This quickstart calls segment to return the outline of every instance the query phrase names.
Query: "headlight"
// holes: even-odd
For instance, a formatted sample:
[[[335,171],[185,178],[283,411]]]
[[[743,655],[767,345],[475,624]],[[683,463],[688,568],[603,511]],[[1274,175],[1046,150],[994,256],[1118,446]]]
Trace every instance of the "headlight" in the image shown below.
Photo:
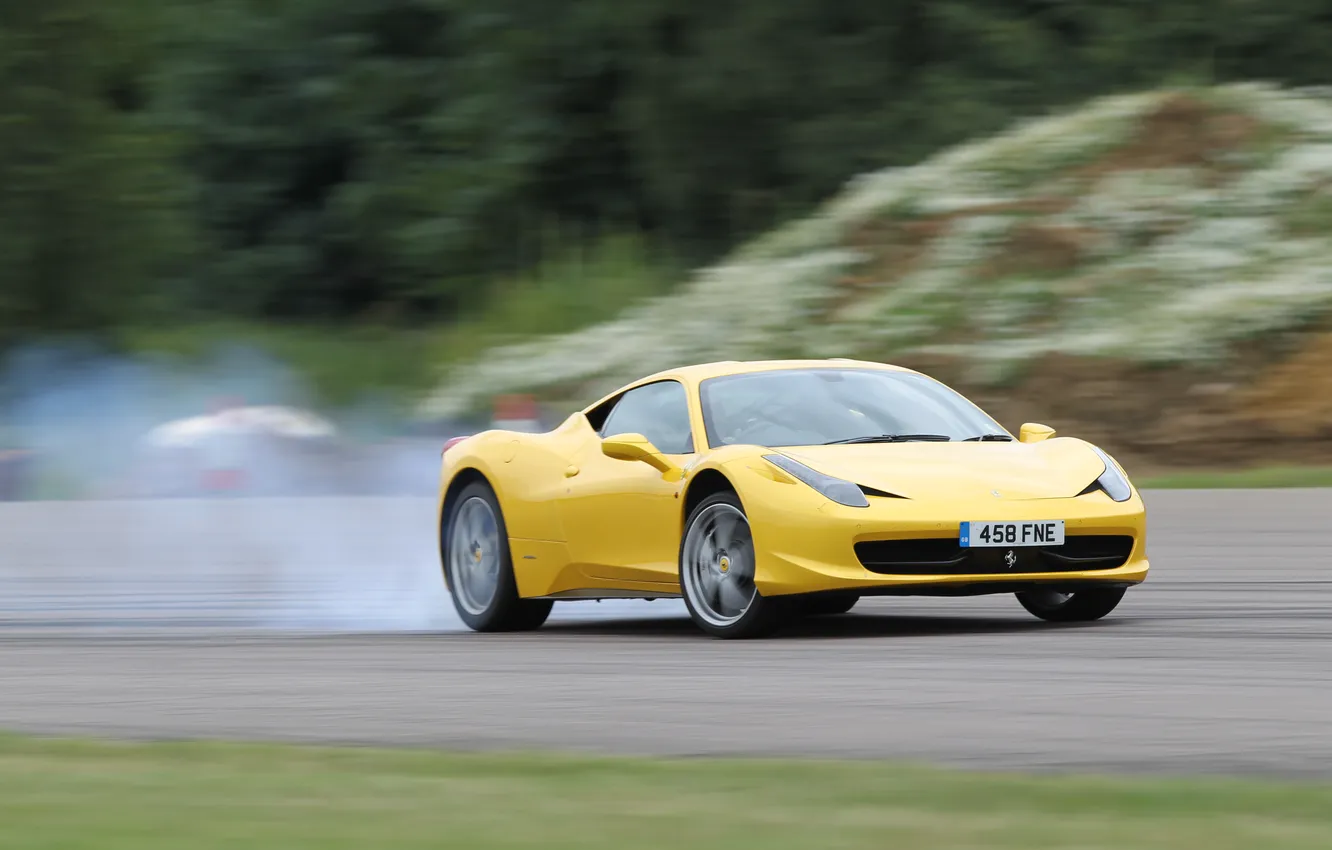
[[[771,453],[763,458],[811,487],[829,499],[840,504],[852,507],[869,507],[869,502],[864,492],[855,483],[823,474],[787,457]]]
[[[1120,502],[1128,501],[1132,494],[1132,489],[1127,479],[1112,459],[1104,451],[1092,445],[1093,451],[1099,456],[1105,465],[1105,469],[1095,483],[1115,501]]]

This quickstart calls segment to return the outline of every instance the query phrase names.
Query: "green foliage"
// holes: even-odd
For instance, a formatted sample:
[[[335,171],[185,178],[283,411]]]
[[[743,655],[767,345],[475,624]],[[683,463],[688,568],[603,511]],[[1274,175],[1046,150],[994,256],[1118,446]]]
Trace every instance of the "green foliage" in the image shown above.
[[[1263,4],[1240,0],[1108,0],[1101,2],[930,0],[872,3],[855,0],[634,0],[48,0],[0,0],[0,258],[7,272],[0,294],[0,332],[109,328],[133,317],[217,316],[267,321],[334,320],[437,324],[474,311],[496,285],[552,260],[543,233],[556,221],[574,243],[594,244],[615,233],[637,233],[657,251],[689,264],[710,260],[748,236],[801,214],[859,172],[917,161],[940,148],[1090,96],[1184,78],[1201,82],[1254,78],[1298,84],[1324,81],[1332,22],[1316,0]]]
[[[1316,466],[1274,466],[1233,470],[1197,470],[1158,475],[1137,482],[1141,489],[1261,489],[1284,488],[1319,488],[1332,487],[1332,468]]]
[[[109,4],[96,0],[5,0],[0,35],[0,269],[0,342],[12,341],[26,331],[52,330],[98,331],[151,307],[152,285],[169,271],[188,243],[190,228],[181,218],[171,139],[153,127],[143,103],[140,73],[145,60],[137,34],[153,22],[135,3]]]
[[[566,332],[590,323],[612,319],[628,308],[648,298],[665,294],[682,273],[639,236],[613,236],[586,247],[576,241],[566,243],[571,247],[560,247],[557,230],[551,233],[542,263],[518,275],[502,279],[488,290],[479,310],[462,315],[457,330],[472,329],[488,345],[516,341],[540,335]]]
[[[558,231],[548,236],[547,260],[522,274],[501,280],[451,322],[405,328],[385,322],[367,322],[351,325],[326,321],[283,322],[217,321],[129,328],[120,338],[133,352],[165,355],[201,365],[219,351],[239,347],[258,351],[296,370],[320,403],[336,406],[365,403],[368,390],[383,404],[404,404],[436,384],[444,368],[469,361],[489,347],[576,329],[586,324],[612,319],[626,308],[666,292],[679,273],[638,237],[616,236],[591,245],[559,246]]]
[[[460,303],[492,259],[511,249],[522,209],[512,203],[522,188],[535,130],[520,103],[506,102],[504,33],[475,16],[465,28],[446,4],[412,0],[319,2],[292,0],[263,8],[242,1],[178,7],[184,41],[176,46],[162,101],[191,144],[188,157],[200,186],[198,216],[210,237],[211,257],[197,283],[202,307],[272,317],[349,315],[373,308],[405,313]]]

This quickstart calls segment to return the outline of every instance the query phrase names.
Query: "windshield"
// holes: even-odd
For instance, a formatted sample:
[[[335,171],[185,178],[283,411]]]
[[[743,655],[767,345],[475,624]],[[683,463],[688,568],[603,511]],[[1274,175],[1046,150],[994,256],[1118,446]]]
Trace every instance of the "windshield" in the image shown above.
[[[808,446],[890,434],[937,435],[958,441],[990,434],[1007,434],[996,422],[964,397],[931,378],[915,373],[860,369],[813,368],[769,371],[710,378],[700,383],[700,401],[710,447],[747,443],[769,447]]]

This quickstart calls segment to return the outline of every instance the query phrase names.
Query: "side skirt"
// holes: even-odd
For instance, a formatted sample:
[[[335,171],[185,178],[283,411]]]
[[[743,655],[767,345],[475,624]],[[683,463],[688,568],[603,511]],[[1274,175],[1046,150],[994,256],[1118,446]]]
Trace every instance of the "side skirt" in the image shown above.
[[[649,600],[660,599],[681,598],[681,594],[677,592],[618,589],[593,588],[589,589],[574,589],[562,591],[536,598],[554,600],[638,599]]]

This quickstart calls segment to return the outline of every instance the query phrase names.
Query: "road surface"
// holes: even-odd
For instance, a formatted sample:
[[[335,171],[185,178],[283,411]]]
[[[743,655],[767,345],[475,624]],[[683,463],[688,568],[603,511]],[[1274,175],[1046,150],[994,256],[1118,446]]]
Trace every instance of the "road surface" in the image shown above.
[[[167,546],[140,529],[131,546],[115,530],[128,516],[98,516],[95,511],[133,511],[137,523],[151,507],[21,505],[0,507],[0,727],[18,731],[146,738],[202,737],[465,747],[542,748],[683,755],[766,754],[905,758],[973,768],[1332,775],[1332,491],[1149,492],[1149,550],[1154,572],[1108,619],[1088,626],[1054,626],[1034,620],[1011,598],[866,600],[845,616],[808,622],[771,640],[718,642],[694,630],[677,602],[568,605],[539,633],[479,636],[459,629],[436,582],[430,539],[408,543],[412,522],[429,519],[429,505],[358,506],[355,521],[337,522],[329,505],[299,519],[265,510],[266,543],[251,525],[226,537],[216,516],[160,522],[181,537]],[[337,540],[273,557],[282,535],[322,527]],[[88,511],[69,519],[69,533],[56,541],[40,511]],[[243,556],[248,545],[262,565],[283,562],[283,582],[266,581]],[[395,571],[383,566],[384,558],[414,566]]]

